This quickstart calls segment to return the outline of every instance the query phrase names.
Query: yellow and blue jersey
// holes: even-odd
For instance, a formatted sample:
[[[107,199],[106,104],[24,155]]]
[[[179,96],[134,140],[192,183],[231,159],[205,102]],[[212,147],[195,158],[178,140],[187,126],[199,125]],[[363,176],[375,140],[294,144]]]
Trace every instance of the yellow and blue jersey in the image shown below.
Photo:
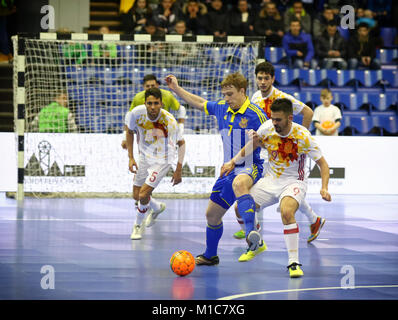
[[[258,106],[246,98],[246,100],[242,106],[237,110],[233,110],[224,100],[212,101],[207,101],[205,105],[205,110],[206,114],[215,116],[217,120],[220,133],[222,138],[224,153],[224,163],[232,159],[245,145],[249,140],[247,133],[250,129],[257,130],[267,119],[265,112]],[[260,148],[257,148],[253,154],[253,164],[262,165],[263,161],[260,157]],[[236,167],[241,167],[245,165],[244,160],[242,163],[236,164]]]

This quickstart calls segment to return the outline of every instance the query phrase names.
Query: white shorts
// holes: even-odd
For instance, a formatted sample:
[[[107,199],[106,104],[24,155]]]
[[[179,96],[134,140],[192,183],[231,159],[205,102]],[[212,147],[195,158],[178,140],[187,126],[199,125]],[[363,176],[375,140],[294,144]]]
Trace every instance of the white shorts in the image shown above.
[[[134,181],[133,185],[136,186],[141,187],[144,183],[152,187],[152,188],[156,188],[164,177],[166,176],[168,172],[172,165],[168,163],[158,163],[150,164],[146,161],[144,156],[140,156],[138,164],[138,168],[137,172],[134,177]]]
[[[307,189],[307,185],[304,181],[296,180],[289,180],[284,182],[277,180],[271,176],[267,176],[262,178],[251,188],[250,193],[253,198],[255,202],[261,209],[272,205],[278,203],[280,204],[281,201],[284,197],[289,196],[293,198],[298,202],[299,206],[304,199],[306,194]]]

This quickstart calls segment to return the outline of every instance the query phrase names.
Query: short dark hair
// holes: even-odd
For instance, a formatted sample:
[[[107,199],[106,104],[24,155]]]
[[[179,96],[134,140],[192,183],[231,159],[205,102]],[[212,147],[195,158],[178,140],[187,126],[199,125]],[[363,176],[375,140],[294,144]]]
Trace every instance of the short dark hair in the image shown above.
[[[293,105],[291,101],[289,99],[285,98],[279,98],[281,99],[277,99],[272,103],[271,107],[271,111],[276,112],[280,112],[280,111],[288,115],[293,114]]]
[[[153,87],[155,88],[151,88],[145,91],[145,102],[149,96],[154,96],[154,97],[159,99],[162,100],[162,94],[160,89]]]
[[[259,72],[263,72],[267,74],[271,75],[271,77],[274,77],[275,73],[275,69],[273,65],[269,62],[265,61],[258,64],[255,69],[255,76],[256,74],[256,77]]]
[[[369,29],[369,25],[367,23],[363,22],[362,22],[358,25],[357,29],[362,28],[364,28]]]
[[[144,76],[143,80],[143,84],[144,84],[148,81],[155,80],[159,85],[160,83],[157,79],[155,75],[151,74],[148,74]]]

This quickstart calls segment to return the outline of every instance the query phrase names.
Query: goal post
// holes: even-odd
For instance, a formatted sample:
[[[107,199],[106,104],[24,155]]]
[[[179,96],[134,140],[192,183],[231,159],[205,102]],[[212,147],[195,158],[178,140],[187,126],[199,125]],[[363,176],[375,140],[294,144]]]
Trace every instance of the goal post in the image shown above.
[[[220,82],[228,73],[241,72],[248,80],[248,96],[256,91],[254,71],[257,59],[264,57],[264,37],[238,37],[216,38],[212,36],[184,36],[168,35],[161,37],[146,35],[127,35],[109,34],[101,35],[74,33],[65,34],[55,33],[35,34],[24,34],[13,37],[14,53],[14,124],[17,143],[18,182],[17,199],[22,200],[26,192],[39,196],[45,194],[65,195],[126,194],[131,192],[132,175],[128,173],[126,151],[121,148],[124,117],[135,94],[143,90],[142,80],[146,74],[153,73],[161,83],[160,88],[168,89],[163,80],[168,74],[174,74],[185,89],[208,100],[221,99]],[[215,119],[185,105],[184,101],[176,97],[187,109],[187,117],[185,125],[185,137],[195,146],[191,152],[188,147],[185,165],[185,187],[158,186],[159,192],[166,190],[172,193],[210,193],[209,186],[214,180],[220,158],[219,142],[213,135],[218,132]],[[199,150],[206,154],[200,156]]]

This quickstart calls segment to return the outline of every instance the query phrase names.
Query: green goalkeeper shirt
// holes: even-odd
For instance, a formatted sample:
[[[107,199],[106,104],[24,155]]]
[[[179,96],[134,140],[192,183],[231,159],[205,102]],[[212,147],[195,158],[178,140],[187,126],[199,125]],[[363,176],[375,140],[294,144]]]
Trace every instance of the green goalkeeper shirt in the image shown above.
[[[170,109],[177,110],[179,110],[180,106],[180,104],[178,101],[171,92],[160,88],[162,95],[163,109],[170,112]],[[134,97],[129,110],[130,111],[139,105],[141,105],[145,104],[145,90],[136,94]]]
[[[39,132],[50,132],[63,133],[68,132],[68,125],[69,109],[61,105],[56,102],[53,102],[41,110],[39,114]]]

